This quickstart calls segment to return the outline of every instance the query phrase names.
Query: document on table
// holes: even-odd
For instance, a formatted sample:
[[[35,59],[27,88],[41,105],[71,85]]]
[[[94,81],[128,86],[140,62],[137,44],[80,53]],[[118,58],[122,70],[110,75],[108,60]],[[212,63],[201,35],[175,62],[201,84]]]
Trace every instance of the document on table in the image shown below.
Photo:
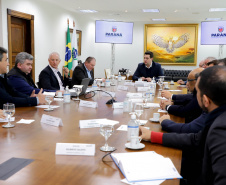
[[[124,180],[121,180],[121,182],[131,185],[159,185],[163,182],[166,180],[161,180],[147,181],[138,182],[134,183],[129,183],[126,179],[122,179]]]
[[[167,111],[166,110],[158,109],[158,112],[163,113],[167,113]]]
[[[49,108],[49,105],[38,105],[40,106],[36,106],[36,108],[45,108],[45,109]],[[50,105],[50,107],[54,109],[59,107],[60,106]]]
[[[165,158],[161,155],[158,154],[153,151],[149,151],[148,152],[144,152],[122,153],[112,153],[111,156],[115,163],[119,168],[128,181],[129,182],[136,182],[145,181],[158,180],[169,179],[182,178],[175,167],[171,160],[169,158]],[[133,163],[130,162],[133,161]]]
[[[21,123],[26,124],[30,124],[36,120],[30,119],[21,119],[21,120],[16,123],[20,123],[21,125]]]
[[[56,92],[46,92],[46,91],[42,94],[45,95],[55,96]]]
[[[84,120],[80,120],[79,123],[79,127],[82,128],[91,128],[100,127],[101,124],[108,125],[114,125],[119,123],[118,121],[110,120],[105,118],[103,119],[96,119]]]

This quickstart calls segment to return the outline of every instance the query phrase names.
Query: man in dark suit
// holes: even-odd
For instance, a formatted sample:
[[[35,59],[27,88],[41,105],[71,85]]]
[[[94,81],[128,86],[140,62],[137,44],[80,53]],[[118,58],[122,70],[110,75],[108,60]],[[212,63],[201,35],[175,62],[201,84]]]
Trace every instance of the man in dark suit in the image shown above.
[[[39,76],[39,88],[42,88],[52,90],[65,90],[63,89],[67,86],[70,86],[69,78],[68,73],[69,75],[69,71],[68,68],[64,67],[63,69],[65,75],[63,80],[63,78],[59,71],[58,66],[61,61],[60,56],[57,52],[52,52],[49,56],[48,62],[49,60],[49,65],[41,71],[40,75]]]
[[[43,104],[48,103],[45,101],[45,97],[42,93],[42,88],[40,91],[35,97],[34,92],[34,90],[30,97],[24,94],[19,92],[14,89],[9,85],[6,73],[7,71],[7,66],[9,65],[7,55],[7,50],[1,47],[0,48],[0,106],[1,110],[3,108],[3,104],[8,103],[14,103],[16,107],[32,106],[36,106],[38,104]]]
[[[193,94],[177,95],[173,95],[168,91],[163,91],[161,92],[161,96],[166,98],[170,100],[162,100],[160,106],[163,109],[167,110],[169,114],[170,114],[181,117],[185,117],[185,122],[188,123],[192,121],[201,115],[202,111],[202,110],[199,105],[197,100],[196,93],[195,85],[197,80],[197,77],[202,70],[203,72],[203,68],[196,68],[189,73],[186,86],[187,86],[188,91],[192,93]]]
[[[144,61],[143,63],[139,63],[137,68],[132,78],[135,82],[136,81],[140,78],[143,80],[141,81],[146,81],[151,82],[151,81],[153,77],[158,78],[159,76],[163,76],[163,72],[160,64],[157,63],[153,61],[153,53],[150,51],[146,51],[144,55]]]
[[[84,63],[80,64],[77,66],[75,68],[73,72],[72,81],[72,85],[80,85],[82,81],[82,79],[86,78],[90,78],[89,86],[90,85],[92,85],[94,80],[94,77],[93,70],[96,64],[96,59],[93,57],[88,57],[85,61]]]
[[[141,138],[148,140],[154,143],[158,143],[168,147],[173,147],[183,149],[183,153],[187,160],[184,167],[182,163],[181,173],[186,172],[184,178],[187,178],[187,184],[196,185],[219,185],[226,184],[226,145],[226,95],[226,66],[216,66],[205,69],[203,72],[201,72],[196,84],[198,102],[204,111],[209,112],[205,120],[205,128],[201,131],[197,133],[183,134],[153,132],[141,127]]]
[[[33,56],[26,52],[21,52],[17,54],[15,61],[15,66],[11,69],[7,75],[8,79],[9,79],[10,85],[18,91],[27,95],[30,96],[35,89],[35,94],[38,94],[40,90],[41,89],[37,88],[32,78],[30,73],[31,73],[33,61]],[[56,92],[56,90],[51,90],[45,89],[42,91],[52,92]]]

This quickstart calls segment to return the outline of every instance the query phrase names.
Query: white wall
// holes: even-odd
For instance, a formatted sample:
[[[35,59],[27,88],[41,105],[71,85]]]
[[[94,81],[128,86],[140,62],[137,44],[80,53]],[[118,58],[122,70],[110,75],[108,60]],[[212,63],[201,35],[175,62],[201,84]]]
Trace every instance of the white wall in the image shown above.
[[[1,0],[0,1],[0,46],[4,45],[3,44],[3,40],[2,31],[2,26],[3,28],[2,23],[2,7],[1,9],[2,5],[2,4]]]
[[[2,24],[0,19],[0,43],[3,47],[8,48],[7,23],[7,8],[34,15],[35,35],[35,53],[36,65],[35,63],[36,71],[36,81],[38,81],[38,76],[40,72],[48,63],[47,59],[50,52],[57,51],[60,53],[62,61],[60,65],[60,69],[64,63],[64,58],[67,24],[67,17],[70,21],[70,28],[72,28],[72,21],[75,20],[77,30],[82,30],[82,55],[78,58],[84,61],[88,56],[92,56],[96,58],[97,62],[95,69],[95,77],[104,77],[104,68],[110,68],[111,58],[111,44],[101,43],[95,43],[95,21],[88,19],[85,15],[81,16],[73,12],[68,11],[44,1],[40,0],[0,0],[2,4],[0,12],[2,11]],[[133,73],[136,68],[138,63],[143,61],[144,44],[144,24],[148,24],[150,22],[135,22],[134,25],[133,45],[123,44],[115,45],[115,73],[121,68],[128,68],[132,70]],[[200,46],[200,26],[199,29],[198,52],[197,61],[199,62],[206,57],[211,56],[218,58],[219,46]],[[167,69],[194,69],[196,66],[162,66]],[[224,48],[223,57],[226,55],[226,48]],[[2,30],[2,37],[1,35]]]

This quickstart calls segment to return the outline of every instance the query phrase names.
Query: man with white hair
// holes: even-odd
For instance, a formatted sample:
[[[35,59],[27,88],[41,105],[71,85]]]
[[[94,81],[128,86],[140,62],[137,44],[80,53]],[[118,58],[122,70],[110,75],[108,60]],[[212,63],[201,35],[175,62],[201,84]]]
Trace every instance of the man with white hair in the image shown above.
[[[39,88],[42,88],[52,90],[64,90],[64,86],[65,88],[68,84],[69,86],[69,79],[68,75],[69,73],[69,69],[65,67],[63,68],[64,74],[64,80],[63,78],[59,71],[58,66],[61,61],[60,56],[57,52],[51,52],[48,59],[49,63],[49,65],[41,71],[41,72],[39,76]]]

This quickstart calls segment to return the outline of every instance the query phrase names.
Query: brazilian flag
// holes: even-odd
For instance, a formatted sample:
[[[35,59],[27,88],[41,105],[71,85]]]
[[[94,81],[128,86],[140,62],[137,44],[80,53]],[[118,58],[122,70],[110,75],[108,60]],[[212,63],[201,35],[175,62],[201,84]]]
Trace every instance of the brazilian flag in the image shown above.
[[[72,68],[72,57],[71,42],[70,35],[69,24],[68,27],[67,33],[66,46],[65,58],[65,62],[64,66],[68,68],[70,71]]]

